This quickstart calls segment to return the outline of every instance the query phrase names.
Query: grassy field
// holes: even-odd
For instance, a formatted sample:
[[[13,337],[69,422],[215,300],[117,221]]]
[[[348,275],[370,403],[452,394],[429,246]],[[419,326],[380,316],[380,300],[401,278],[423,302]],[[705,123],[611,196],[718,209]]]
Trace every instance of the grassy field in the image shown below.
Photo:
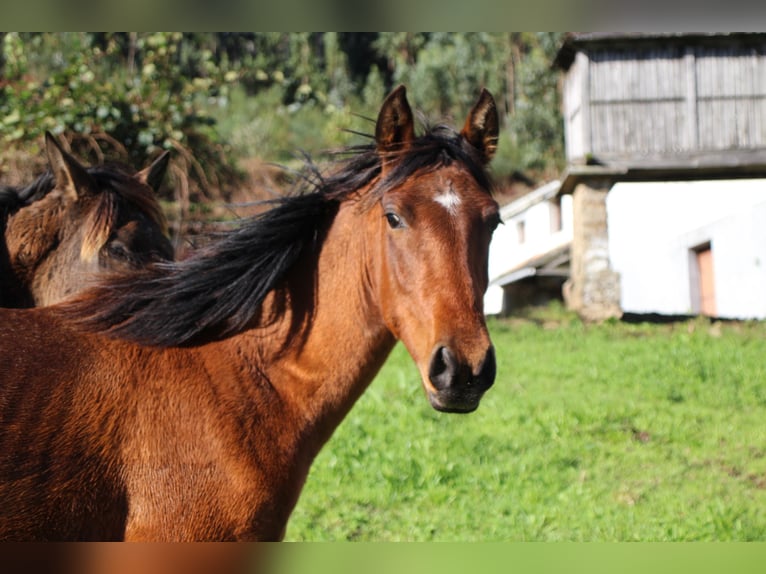
[[[557,307],[548,307],[527,318],[493,321],[490,326],[498,356],[498,378],[478,409],[470,415],[445,415],[431,409],[423,394],[414,364],[400,345],[317,459],[287,530],[286,540],[449,541],[672,541],[766,540],[766,323],[711,323],[702,319],[668,325],[610,323],[587,326]]]

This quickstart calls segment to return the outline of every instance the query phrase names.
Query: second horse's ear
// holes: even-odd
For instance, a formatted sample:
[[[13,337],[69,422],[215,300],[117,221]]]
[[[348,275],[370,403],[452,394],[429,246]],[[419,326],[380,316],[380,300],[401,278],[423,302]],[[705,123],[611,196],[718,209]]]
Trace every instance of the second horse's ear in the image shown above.
[[[401,151],[407,148],[414,137],[414,123],[412,111],[406,97],[406,90],[404,86],[400,85],[388,95],[383,103],[377,119],[375,137],[378,153],[388,153]]]
[[[46,131],[45,136],[46,153],[51,171],[54,175],[56,187],[73,200],[77,200],[81,194],[90,190],[91,178],[84,167],[72,156],[64,150],[56,139],[51,133]]]
[[[479,99],[469,113],[461,134],[470,144],[478,150],[485,164],[489,163],[496,152],[499,129],[498,115],[494,99],[487,89],[482,89]]]
[[[148,166],[136,174],[136,177],[142,182],[148,185],[156,192],[158,192],[166,173],[170,157],[170,151],[165,151],[153,162]]]

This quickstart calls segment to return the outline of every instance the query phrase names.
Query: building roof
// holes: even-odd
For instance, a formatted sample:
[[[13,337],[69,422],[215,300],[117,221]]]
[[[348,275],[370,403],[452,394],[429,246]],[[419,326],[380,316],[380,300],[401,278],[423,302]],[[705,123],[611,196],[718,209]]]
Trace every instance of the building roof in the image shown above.
[[[556,193],[560,195],[572,193],[577,184],[583,181],[590,181],[594,183],[600,181],[665,181],[711,179],[766,178],[766,150],[741,150],[733,151],[672,157],[662,160],[642,158],[638,160],[625,159],[612,161],[598,165],[580,165],[570,164],[562,175],[561,182],[557,189]]]
[[[568,242],[552,249],[542,254],[538,255],[518,264],[490,281],[490,285],[495,285],[504,286],[532,276],[544,276],[565,278],[569,277],[570,273],[569,269],[571,244]]]
[[[731,42],[744,43],[755,41],[762,43],[766,40],[766,33],[757,32],[617,32],[570,32],[565,35],[564,40],[554,60],[554,66],[567,70],[571,65],[577,52],[593,47],[598,47],[606,45],[617,47],[635,46],[639,44],[661,43],[666,44],[673,43],[687,45],[709,44],[718,42],[733,43]]]
[[[503,221],[506,221],[512,217],[527,210],[533,205],[554,197],[558,194],[561,186],[561,182],[557,180],[553,180],[532,191],[521,196],[500,208],[500,214]]]

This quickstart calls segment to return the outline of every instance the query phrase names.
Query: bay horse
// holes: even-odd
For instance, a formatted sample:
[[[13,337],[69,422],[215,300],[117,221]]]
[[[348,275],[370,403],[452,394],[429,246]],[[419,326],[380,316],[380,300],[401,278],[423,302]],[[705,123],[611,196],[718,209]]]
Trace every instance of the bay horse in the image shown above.
[[[169,155],[165,152],[146,168],[134,174],[117,165],[103,165],[86,168],[62,148],[50,133],[46,133],[45,142],[49,170],[26,187],[3,187],[0,191],[0,307],[27,307],[51,305],[85,288],[94,278],[107,273],[140,267],[153,261],[173,259],[173,249],[168,237],[168,226],[156,195],[167,166]]]
[[[329,171],[315,167],[304,175],[303,191],[277,200],[274,206],[178,262],[157,263],[101,283],[72,300],[53,307],[0,312],[0,540],[281,540],[314,458],[382,366],[398,338],[417,364],[426,397],[437,411],[467,413],[475,410],[497,374],[495,356],[483,315],[482,300],[487,284],[488,245],[499,215],[487,166],[497,147],[498,117],[493,97],[483,89],[460,131],[438,125],[417,136],[404,85],[387,96],[377,116],[374,141],[353,147],[353,153]]]

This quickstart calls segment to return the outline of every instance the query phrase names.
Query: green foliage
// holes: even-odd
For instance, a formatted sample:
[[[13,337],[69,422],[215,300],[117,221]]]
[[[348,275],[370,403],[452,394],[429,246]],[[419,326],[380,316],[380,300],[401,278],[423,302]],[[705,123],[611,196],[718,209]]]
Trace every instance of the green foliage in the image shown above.
[[[386,95],[386,87],[380,70],[377,66],[373,66],[370,71],[366,79],[362,95],[362,100],[365,102],[383,102]]]
[[[560,99],[557,86],[558,74],[551,66],[562,37],[561,33],[517,33],[509,34],[487,33],[401,33],[381,33],[375,43],[377,50],[388,59],[395,83],[405,83],[418,107],[431,117],[438,119],[446,117],[459,121],[473,103],[480,87],[486,87],[496,98],[503,128],[501,132],[497,158],[493,163],[493,171],[502,178],[516,171],[528,172],[534,178],[554,177],[564,165],[563,144],[563,122],[560,111]]]
[[[563,121],[560,110],[560,94],[558,88],[558,75],[550,69],[563,34],[557,33],[518,33],[512,35],[511,61],[515,72],[514,91],[514,111],[508,116],[507,130],[511,138],[511,144],[518,158],[517,169],[523,170],[549,177],[555,177],[564,165],[564,150]]]
[[[759,323],[710,324],[706,319],[671,325],[585,325],[574,316],[554,306],[525,318],[493,321],[490,326],[498,358],[498,379],[476,412],[465,416],[439,414],[430,408],[421,389],[417,370],[404,348],[399,345],[375,380],[317,458],[287,531],[287,540],[452,541],[743,541],[766,539],[766,386],[766,367],[762,359],[766,326]]]
[[[333,33],[254,35],[269,47],[266,55],[257,51],[256,42],[237,48],[244,54],[239,64],[229,62],[241,77],[245,91],[231,98],[216,113],[220,131],[236,146],[244,142],[243,153],[274,150],[280,158],[294,141],[299,148],[314,152],[337,146],[339,127],[358,129],[354,124],[341,125],[337,122],[351,114],[374,118],[385,95],[395,84],[406,84],[413,107],[429,121],[461,122],[483,86],[496,96],[503,126],[497,158],[492,169],[501,180],[516,171],[530,171],[532,176],[549,177],[563,164],[563,130],[556,87],[557,74],[551,67],[557,39],[556,34],[424,33],[397,32],[353,36]],[[359,63],[358,52],[367,53],[366,67]],[[370,124],[361,123],[361,131],[372,132]],[[290,132],[302,132],[302,139]],[[546,107],[538,110],[541,101]]]
[[[503,35],[483,33],[456,34],[452,33],[433,33],[414,44],[419,47],[410,66],[396,66],[395,78],[397,83],[403,83],[407,85],[412,98],[419,106],[440,118],[449,117],[462,119],[463,114],[475,101],[481,87],[485,87],[500,98],[505,90],[504,76],[506,63],[508,59],[508,43]]]
[[[374,125],[354,115],[362,106],[323,104],[312,100],[287,106],[282,104],[283,89],[276,85],[262,91],[256,96],[248,96],[241,87],[231,91],[229,105],[213,111],[220,132],[225,134],[229,144],[243,157],[256,157],[287,166],[303,162],[300,154],[304,152],[319,159],[328,151],[349,144],[353,138],[346,130],[353,129],[368,133],[374,132]]]
[[[199,49],[191,56],[186,49],[183,35],[179,33],[162,33],[96,36],[84,33],[52,34],[27,34],[7,33],[3,39],[4,81],[0,95],[0,137],[6,147],[26,148],[35,154],[46,130],[59,134],[66,133],[81,155],[87,155],[95,149],[101,154],[128,161],[137,167],[145,165],[149,158],[163,149],[176,149],[176,160],[204,189],[209,183],[209,176],[228,170],[228,161],[217,141],[217,134],[212,128],[213,122],[200,104],[210,98],[225,94],[227,87],[226,77],[219,75],[209,50]]]
[[[232,166],[239,156],[256,153],[269,162],[304,149],[312,152],[334,147],[342,140],[340,127],[372,132],[369,123],[357,121],[352,114],[374,118],[386,93],[398,83],[407,84],[414,108],[431,121],[461,122],[482,86],[494,93],[501,113],[501,143],[494,171],[501,179],[514,171],[531,171],[533,175],[550,175],[563,164],[563,138],[556,86],[557,72],[550,67],[561,35],[548,33],[501,34],[497,33],[166,33],[5,33],[2,37],[0,100],[0,138],[7,149],[22,149],[37,155],[44,130],[65,133],[79,153],[122,157],[138,167],[162,149],[176,149],[176,175],[188,174],[203,195],[214,196],[213,189],[235,179]]]

